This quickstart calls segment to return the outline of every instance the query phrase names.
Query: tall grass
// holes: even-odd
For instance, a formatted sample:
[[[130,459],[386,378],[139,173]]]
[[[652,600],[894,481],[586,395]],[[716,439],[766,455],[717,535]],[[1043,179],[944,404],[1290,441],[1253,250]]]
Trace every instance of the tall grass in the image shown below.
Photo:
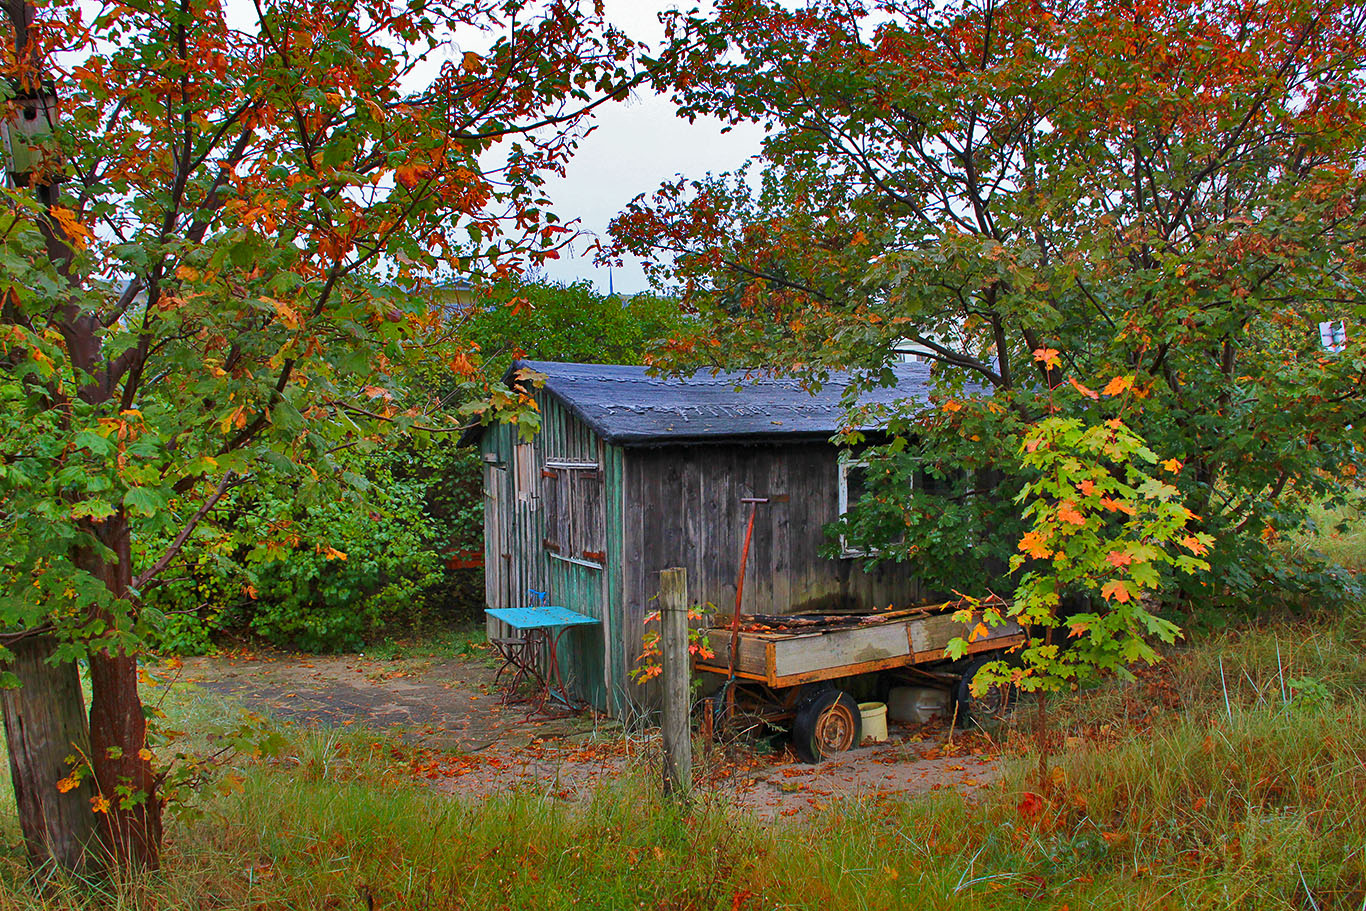
[[[163,871],[99,886],[66,883],[39,890],[27,882],[18,849],[0,857],[0,908],[108,909],[730,909],[1171,909],[1278,908],[1361,911],[1366,901],[1366,680],[1361,617],[1223,633],[1184,650],[1134,683],[1086,693],[1058,706],[1059,747],[1049,779],[1038,781],[1029,754],[1013,761],[1000,784],[967,797],[947,790],[905,801],[843,800],[813,814],[766,826],[730,805],[723,794],[702,794],[690,807],[669,803],[643,768],[603,788],[586,802],[568,803],[527,790],[476,802],[450,799],[410,780],[402,747],[364,732],[300,732],[282,758],[241,763],[241,788],[203,799],[200,815],[175,819]]]
[[[1309,513],[1310,525],[1302,532],[1294,535],[1285,543],[1292,555],[1319,554],[1329,562],[1355,573],[1366,571],[1366,501],[1359,491],[1354,502],[1331,508],[1320,505],[1311,506]]]
[[[1338,705],[1333,736],[1324,737],[1322,715],[1241,710],[1213,731],[1190,722],[1163,734],[1065,753],[1045,794],[1020,771],[973,804],[950,792],[906,803],[844,802],[801,822],[767,828],[708,798],[686,809],[660,799],[652,782],[633,775],[577,806],[517,792],[471,806],[395,780],[378,785],[357,777],[350,759],[296,766],[296,775],[261,767],[250,773],[242,793],[214,801],[204,818],[178,823],[162,873],[93,891],[69,885],[39,898],[19,881],[17,858],[10,858],[0,908],[600,908],[965,908],[1111,907],[1116,908],[1360,908],[1366,884],[1366,828],[1361,811],[1366,705]]]

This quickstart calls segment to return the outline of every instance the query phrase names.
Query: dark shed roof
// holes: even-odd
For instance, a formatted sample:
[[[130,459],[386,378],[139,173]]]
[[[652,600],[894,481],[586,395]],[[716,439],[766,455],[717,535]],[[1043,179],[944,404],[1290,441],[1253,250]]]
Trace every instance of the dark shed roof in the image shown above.
[[[684,378],[649,375],[646,367],[527,361],[515,361],[505,378],[526,367],[546,376],[544,388],[611,445],[640,446],[732,440],[776,440],[794,437],[828,438],[842,428],[845,412],[840,400],[850,383],[849,373],[836,373],[814,394],[794,378],[732,372],[713,373],[705,370]],[[884,404],[906,399],[927,403],[930,389],[930,365],[911,363],[892,366],[897,385],[866,390],[859,400],[864,404]],[[483,431],[476,429],[465,438],[469,442]]]

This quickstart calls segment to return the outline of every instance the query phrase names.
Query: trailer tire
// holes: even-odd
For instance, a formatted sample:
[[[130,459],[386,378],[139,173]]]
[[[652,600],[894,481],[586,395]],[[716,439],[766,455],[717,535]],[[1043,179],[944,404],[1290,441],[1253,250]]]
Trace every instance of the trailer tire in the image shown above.
[[[847,693],[837,689],[827,689],[804,699],[797,705],[792,727],[792,745],[798,757],[808,763],[818,763],[831,756],[858,746],[862,738],[861,713],[857,704]]]
[[[986,664],[1004,659],[1002,655],[986,655],[972,661],[965,669],[954,691],[957,703],[957,723],[961,728],[973,724],[986,724],[1001,721],[1011,713],[1018,697],[1018,688],[1010,685],[998,685],[992,687],[980,697],[974,696],[970,685],[980,669]]]

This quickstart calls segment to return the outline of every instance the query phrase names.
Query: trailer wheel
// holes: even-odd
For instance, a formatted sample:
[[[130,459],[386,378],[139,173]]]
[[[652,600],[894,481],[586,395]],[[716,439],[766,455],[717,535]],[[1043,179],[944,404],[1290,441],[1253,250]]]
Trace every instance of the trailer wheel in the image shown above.
[[[987,663],[1002,660],[1001,656],[988,655],[974,660],[965,669],[955,690],[957,702],[957,718],[959,726],[966,726],[974,722],[983,724],[1002,720],[1010,714],[1018,697],[1018,688],[1007,684],[1000,684],[990,687],[980,696],[975,696],[971,690],[971,683],[981,668]]]
[[[805,762],[816,763],[835,754],[851,749],[860,743],[862,732],[861,712],[852,698],[844,692],[836,689],[829,689],[815,694],[798,704],[792,727],[792,741],[795,753]]]

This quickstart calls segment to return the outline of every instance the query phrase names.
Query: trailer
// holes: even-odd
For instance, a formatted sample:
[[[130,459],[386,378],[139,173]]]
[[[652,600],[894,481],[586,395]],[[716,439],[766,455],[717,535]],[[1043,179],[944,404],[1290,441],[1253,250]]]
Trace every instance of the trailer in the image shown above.
[[[900,680],[943,689],[950,693],[956,723],[997,717],[1007,711],[1015,698],[1011,690],[995,686],[976,697],[969,687],[980,668],[988,662],[1008,657],[1025,643],[1024,633],[1013,619],[991,626],[981,622],[985,611],[1004,613],[1004,601],[990,599],[979,602],[960,600],[896,609],[804,615],[745,615],[705,630],[713,657],[694,661],[694,670],[726,678],[704,705],[703,729],[719,730],[750,718],[766,726],[788,728],[797,755],[814,763],[861,743],[861,712],[842,682],[876,674],[883,689]],[[951,659],[948,644],[959,637],[967,642],[966,654]]]

